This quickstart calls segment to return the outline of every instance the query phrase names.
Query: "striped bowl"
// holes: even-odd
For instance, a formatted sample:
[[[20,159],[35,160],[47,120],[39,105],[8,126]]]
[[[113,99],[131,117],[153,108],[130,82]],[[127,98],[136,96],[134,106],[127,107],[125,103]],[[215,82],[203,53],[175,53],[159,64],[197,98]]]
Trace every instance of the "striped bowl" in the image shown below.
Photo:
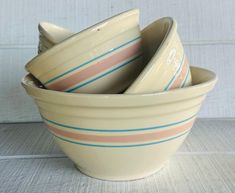
[[[139,23],[139,11],[135,9],[117,15],[91,27],[79,33],[75,34],[32,59],[29,63],[26,64],[26,69],[32,74],[47,88],[52,90],[68,92],[89,93],[119,93],[125,90],[135,79],[141,71],[143,67],[142,62],[142,50]]]
[[[40,83],[30,75],[23,78],[22,83],[28,94],[34,98],[43,119],[49,130],[55,137],[57,143],[65,153],[76,165],[80,171],[90,176],[101,179],[110,180],[131,180],[145,177],[158,171],[169,158],[179,147],[185,139],[194,123],[197,114],[203,101],[207,94],[214,86],[217,79],[214,73],[201,68],[192,67],[191,70],[193,81],[193,86],[169,91],[150,94],[115,94],[111,95],[103,94],[80,94],[60,92],[44,89]]]
[[[189,63],[184,51],[181,41],[177,32],[177,24],[175,20],[169,17],[164,18],[160,19],[149,25],[144,29],[142,31],[143,49],[145,52],[144,54],[147,65],[138,77],[126,91],[126,93],[152,93],[158,91],[165,91],[177,88],[185,87],[191,85],[192,81],[189,67]]]

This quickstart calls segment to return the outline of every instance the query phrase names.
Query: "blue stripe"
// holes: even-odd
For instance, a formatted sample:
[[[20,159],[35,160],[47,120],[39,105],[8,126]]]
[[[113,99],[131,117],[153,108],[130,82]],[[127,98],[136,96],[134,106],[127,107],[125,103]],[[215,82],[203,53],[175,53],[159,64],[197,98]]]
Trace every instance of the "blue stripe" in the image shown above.
[[[149,143],[139,144],[123,145],[109,145],[93,144],[89,144],[85,143],[77,142],[62,138],[54,134],[53,134],[56,138],[60,138],[59,139],[64,141],[67,142],[79,145],[85,146],[98,147],[115,148],[123,148],[134,147],[145,146],[158,144],[169,141],[176,139],[190,132],[189,131],[188,129],[187,131],[177,136],[174,136],[174,137],[159,141],[157,141]]]
[[[53,124],[59,126],[66,128],[68,128],[76,130],[86,131],[101,132],[127,132],[142,131],[149,130],[160,129],[172,126],[183,123],[184,122],[188,121],[196,116],[196,114],[194,114],[194,115],[186,119],[176,122],[164,125],[160,125],[146,128],[141,128],[125,129],[120,129],[111,130],[99,129],[83,128],[76,127],[63,124],[59,123],[49,120],[42,116],[42,118],[48,122]]]
[[[181,87],[184,87],[188,78],[190,72],[190,68],[188,68],[187,74],[185,80],[184,79],[183,83]]]
[[[134,61],[142,56],[142,54],[141,54],[137,56],[128,61],[125,62],[119,66],[118,66],[115,68],[109,71],[94,78],[79,85],[71,89],[65,91],[67,92],[71,92],[84,86],[95,81],[96,80],[101,78],[119,69],[124,66],[125,66],[130,63]]]
[[[104,57],[104,56],[109,54],[133,42],[141,38],[140,36],[138,37],[137,37],[117,47],[105,53],[90,60],[85,62],[78,66],[67,71],[62,74],[55,77],[49,80],[42,84],[46,85],[63,76],[69,73],[82,67],[100,58]]]
[[[183,53],[183,58],[182,59],[179,67],[177,71],[170,81],[164,89],[164,91],[167,91],[172,83],[176,77],[176,76],[179,72],[181,68],[184,61],[185,56]]]

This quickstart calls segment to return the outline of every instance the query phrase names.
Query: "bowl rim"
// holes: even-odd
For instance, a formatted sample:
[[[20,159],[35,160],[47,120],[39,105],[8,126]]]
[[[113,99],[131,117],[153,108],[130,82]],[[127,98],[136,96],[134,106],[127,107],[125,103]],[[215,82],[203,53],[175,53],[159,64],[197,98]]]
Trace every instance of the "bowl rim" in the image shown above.
[[[98,106],[96,107],[105,106],[107,107],[112,106],[120,107],[127,106],[144,106],[148,105],[157,104],[172,103],[170,102],[185,100],[190,98],[194,98],[198,96],[204,95],[211,90],[214,86],[218,79],[215,73],[207,69],[193,66],[190,67],[191,70],[198,70],[210,77],[207,81],[187,87],[181,88],[165,91],[152,93],[142,94],[96,94],[76,93],[72,93],[50,90],[34,86],[28,83],[34,81],[28,80],[30,75],[32,74],[28,74],[23,77],[21,81],[22,86],[26,89],[27,93],[37,100],[48,101],[51,103],[62,104],[62,103],[55,100],[54,99],[50,101],[47,96],[56,97],[60,97],[68,99],[67,103],[73,105],[79,104],[79,106]],[[89,104],[83,104],[84,100],[89,102]],[[120,101],[124,104],[115,104],[115,102],[120,102]],[[42,97],[37,95],[45,95]],[[74,101],[70,100],[74,98]],[[96,102],[99,101],[100,103]]]
[[[129,87],[125,92],[129,94],[132,94],[132,90],[133,90],[133,94],[137,92],[135,90],[141,83],[142,85],[145,81],[146,77],[148,77],[148,74],[151,73],[151,69],[155,64],[156,58],[159,58],[162,54],[164,51],[164,49],[163,48],[167,46],[169,41],[171,41],[177,33],[177,23],[175,19],[171,17],[163,17],[153,22],[148,25],[142,30],[141,29],[141,34],[142,34],[151,26],[156,24],[157,23],[161,22],[165,23],[169,23],[169,26],[165,35],[160,44],[160,45],[155,51],[153,55],[144,68],[136,79]]]
[[[56,36],[51,33],[50,34],[52,28],[56,28],[56,30],[59,30],[64,32],[65,34],[66,32],[66,36],[65,40],[66,39],[75,34],[76,33],[68,29],[63,27],[50,22],[44,21],[40,21],[38,25],[39,37],[41,36],[43,38],[47,41],[53,44],[58,44],[58,42],[55,37],[59,35],[57,34]],[[70,36],[67,35],[70,34]]]
[[[32,66],[37,66],[39,61],[44,60],[46,60],[44,59],[53,55],[57,52],[63,50],[64,46],[65,46],[74,42],[76,39],[84,37],[88,34],[99,29],[112,25],[116,23],[121,20],[123,20],[128,17],[136,15],[138,16],[139,14],[139,9],[131,9],[115,15],[106,19],[91,26],[81,31],[76,33],[64,40],[54,46],[46,51],[47,52],[43,52],[40,54],[31,59],[30,61],[26,63],[25,68],[26,70],[30,72],[30,68],[34,67]]]

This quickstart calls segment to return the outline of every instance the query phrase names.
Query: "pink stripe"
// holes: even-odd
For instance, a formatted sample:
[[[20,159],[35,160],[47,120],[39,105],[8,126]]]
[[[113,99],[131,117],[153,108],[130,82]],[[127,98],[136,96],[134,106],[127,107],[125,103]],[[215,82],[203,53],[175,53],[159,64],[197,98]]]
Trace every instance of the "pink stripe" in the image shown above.
[[[139,52],[141,47],[141,42],[139,41],[133,45],[129,46],[131,47],[126,48],[121,51],[110,56],[90,66],[63,79],[57,81],[47,86],[50,89],[54,90],[63,91],[87,79],[91,78],[91,77],[108,69],[133,56]]]
[[[134,135],[114,136],[108,136],[92,135],[82,134],[69,132],[58,129],[50,125],[47,125],[49,130],[56,134],[60,135],[61,136],[71,138],[77,140],[87,141],[98,142],[124,143],[139,142],[155,140],[159,140],[159,139],[173,136],[185,131],[191,128],[193,124],[194,120],[193,118],[193,120],[183,125],[171,128],[166,130],[166,129],[150,133],[140,134]]]
[[[170,88],[171,89],[179,88],[186,77],[189,66],[188,64],[188,60],[186,56],[185,57],[185,58],[183,66],[179,75],[174,81]]]

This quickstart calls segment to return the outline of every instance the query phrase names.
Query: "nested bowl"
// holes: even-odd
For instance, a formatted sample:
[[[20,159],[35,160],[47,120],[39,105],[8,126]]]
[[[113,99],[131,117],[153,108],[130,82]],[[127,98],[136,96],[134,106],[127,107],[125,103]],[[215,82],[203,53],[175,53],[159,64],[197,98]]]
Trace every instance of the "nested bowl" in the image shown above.
[[[40,22],[38,26],[39,34],[38,53],[41,53],[52,47],[57,44],[68,38],[73,35],[75,33],[67,29],[51,23],[47,22]]]
[[[55,46],[40,54],[26,64],[26,69],[38,79],[48,89],[67,92],[92,93],[119,93],[126,89],[135,79],[142,69],[142,52],[141,39],[139,25],[139,11],[135,9],[120,14],[110,18],[83,31],[73,35]]]
[[[185,54],[184,49],[177,30],[177,23],[173,18],[169,17],[166,17],[159,19],[144,28],[141,33],[142,39],[143,48],[145,55],[145,60],[147,65],[138,77],[133,82],[125,92],[126,93],[150,93],[158,91],[164,91],[177,88],[184,87],[191,85],[191,76],[189,68],[189,62]],[[62,27],[46,22],[39,23],[40,38],[39,49],[43,51],[49,48],[67,38],[74,33]]]
[[[169,90],[177,88],[185,87],[191,85],[191,75],[189,66],[189,62],[185,53],[181,40],[177,31],[177,22],[173,18],[169,17],[164,17],[152,23],[143,29],[142,32],[143,47],[146,66],[137,78],[125,92],[128,93],[150,93]]]
[[[45,89],[33,76],[28,75],[23,78],[22,83],[27,92],[35,101],[39,109],[41,116],[50,132],[54,135],[56,142],[70,159],[74,162],[80,171],[90,176],[101,179],[110,180],[131,180],[145,177],[158,171],[163,165],[176,151],[183,142],[190,131],[203,101],[208,93],[214,86],[217,79],[214,73],[205,69],[195,67],[191,67],[193,86],[169,91],[150,94],[86,94],[59,92]]]

